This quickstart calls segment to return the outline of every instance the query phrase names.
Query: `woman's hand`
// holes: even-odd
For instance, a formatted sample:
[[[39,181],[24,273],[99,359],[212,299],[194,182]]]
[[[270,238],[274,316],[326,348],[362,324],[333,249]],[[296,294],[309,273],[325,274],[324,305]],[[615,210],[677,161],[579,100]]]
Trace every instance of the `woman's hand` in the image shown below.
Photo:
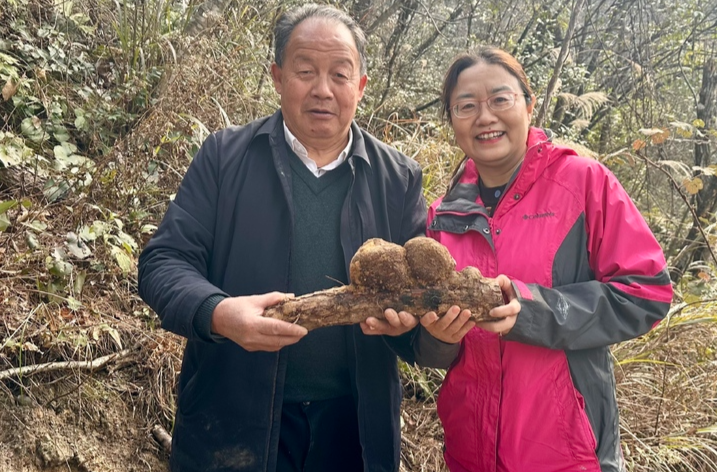
[[[399,336],[413,329],[418,323],[417,318],[410,313],[402,311],[397,313],[395,310],[389,308],[384,311],[384,319],[382,320],[374,317],[370,317],[360,324],[363,333],[367,335],[378,335]]]
[[[501,336],[508,334],[515,324],[521,307],[510,279],[504,275],[500,275],[494,280],[498,283],[505,298],[508,302],[504,305],[494,308],[489,312],[489,316],[496,318],[496,321],[486,321],[478,323],[477,326],[484,330],[497,333]]]
[[[435,312],[429,312],[422,316],[420,322],[423,327],[434,337],[446,343],[454,344],[459,342],[477,323],[469,320],[471,313],[469,310],[461,310],[459,306],[454,306],[449,309],[445,315],[439,318]]]

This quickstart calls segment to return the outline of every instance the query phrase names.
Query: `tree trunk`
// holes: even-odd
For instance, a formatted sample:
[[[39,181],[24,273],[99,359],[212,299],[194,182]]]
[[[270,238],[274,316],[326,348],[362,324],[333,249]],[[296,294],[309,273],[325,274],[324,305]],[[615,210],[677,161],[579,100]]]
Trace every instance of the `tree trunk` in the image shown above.
[[[703,69],[703,76],[696,111],[697,118],[704,121],[706,130],[713,127],[713,118],[717,110],[717,70],[715,57],[710,57],[705,62]],[[695,200],[696,206],[695,211],[699,220],[695,220],[686,237],[687,245],[701,237],[700,220],[712,220],[711,216],[717,207],[717,180],[716,176],[701,175],[700,177],[703,181],[703,188],[698,193]],[[708,242],[702,242],[695,244],[682,252],[678,260],[674,261],[671,277],[673,281],[679,280],[691,264],[698,260],[707,260],[712,258],[707,246]],[[712,164],[710,157],[710,144],[708,139],[696,140],[694,147],[694,162],[697,167],[706,167]]]

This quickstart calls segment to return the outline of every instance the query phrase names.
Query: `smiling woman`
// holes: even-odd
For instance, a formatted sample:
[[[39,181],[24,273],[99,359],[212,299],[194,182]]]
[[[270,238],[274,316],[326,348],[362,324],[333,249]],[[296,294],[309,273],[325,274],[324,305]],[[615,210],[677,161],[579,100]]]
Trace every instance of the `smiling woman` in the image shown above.
[[[474,64],[460,72],[450,94],[450,116],[457,142],[468,158],[472,159],[481,169],[481,178],[488,187],[495,187],[506,184],[515,170],[522,161],[527,148],[526,144],[534,103],[534,96],[530,93],[521,91],[522,85],[517,77],[502,66],[481,61]]]
[[[624,472],[619,440],[619,423],[609,345],[644,334],[668,312],[672,291],[662,251],[640,214],[615,177],[597,161],[576,156],[573,150],[552,144],[548,133],[530,126],[534,98],[520,64],[507,53],[491,47],[457,58],[447,72],[443,92],[444,108],[465,157],[445,195],[429,208],[428,235],[447,246],[459,269],[473,265],[488,277],[496,277],[507,303],[490,311],[495,321],[480,322],[462,338],[462,347],[448,372],[436,405],[445,431],[445,459],[452,472],[518,471],[557,472],[579,470],[587,472]]]

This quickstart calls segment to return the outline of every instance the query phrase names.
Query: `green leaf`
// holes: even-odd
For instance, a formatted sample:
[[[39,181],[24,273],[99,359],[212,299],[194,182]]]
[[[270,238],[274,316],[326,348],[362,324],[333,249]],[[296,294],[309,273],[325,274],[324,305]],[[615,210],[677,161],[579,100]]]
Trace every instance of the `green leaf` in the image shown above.
[[[9,200],[4,202],[0,202],[0,213],[4,213],[18,205],[18,201],[16,200]]]
[[[50,273],[55,276],[60,278],[64,278],[68,277],[72,274],[73,266],[71,263],[65,261],[59,260],[55,260],[51,258],[47,258],[51,260],[47,265]]]
[[[65,196],[69,190],[69,184],[65,181],[55,182],[54,179],[48,179],[44,187],[43,192],[45,196],[49,202],[54,202]]]
[[[42,233],[46,231],[47,227],[47,224],[38,220],[35,220],[29,223],[23,223],[23,225],[32,229],[38,232],[38,233]]]
[[[112,245],[111,248],[111,252],[120,268],[125,275],[129,273],[132,269],[132,260],[125,250],[116,246]]]
[[[69,154],[67,150],[64,146],[58,145],[53,148],[53,151],[56,159],[60,160],[62,159],[66,159],[70,155]]]
[[[141,227],[140,232],[143,234],[150,234],[157,230],[157,226],[152,224],[146,224]]]
[[[16,59],[12,56],[2,53],[0,53],[0,64],[2,63],[10,65],[14,65],[18,64],[18,60]],[[4,47],[1,43],[0,45],[0,49],[7,50],[9,50],[9,47]]]
[[[76,274],[73,286],[74,293],[77,295],[81,295],[87,276],[87,272],[84,270]]]
[[[64,126],[60,125],[55,125],[54,128],[53,135],[58,142],[62,142],[62,143],[66,142],[70,140],[70,136],[68,131]]]
[[[40,245],[35,234],[32,232],[28,231],[27,233],[26,231],[26,242],[31,250],[33,250],[37,249]]]
[[[101,221],[97,220],[93,222],[92,226],[85,226],[81,227],[79,237],[84,241],[95,241],[99,237],[103,235],[108,232],[107,224]]]
[[[92,252],[86,244],[73,232],[69,232],[66,236],[66,239],[65,243],[70,254],[71,254],[76,258],[81,260],[86,258],[93,254]]]
[[[4,232],[7,228],[11,226],[11,224],[6,214],[7,213],[0,213],[0,232]]]
[[[24,136],[34,143],[39,144],[48,139],[47,135],[36,117],[30,118],[29,117],[24,119],[21,123],[21,131]]]
[[[22,154],[20,150],[15,146],[11,145],[0,145],[0,167],[4,167],[6,168],[18,165],[22,162]]]
[[[82,303],[73,297],[68,295],[67,299],[67,303],[68,307],[71,311],[78,311],[81,307],[82,309]]]
[[[132,253],[138,249],[138,246],[133,237],[122,231],[118,231],[118,238],[125,247],[129,253]]]
[[[87,130],[87,121],[85,117],[83,116],[79,116],[75,119],[74,123],[75,127],[80,130],[85,131]]]

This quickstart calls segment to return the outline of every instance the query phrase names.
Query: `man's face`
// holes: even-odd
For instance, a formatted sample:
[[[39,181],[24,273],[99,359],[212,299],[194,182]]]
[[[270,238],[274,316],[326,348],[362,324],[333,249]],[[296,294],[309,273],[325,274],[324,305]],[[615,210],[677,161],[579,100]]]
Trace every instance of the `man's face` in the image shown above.
[[[346,144],[349,129],[368,78],[361,75],[360,58],[353,38],[348,28],[340,22],[318,18],[310,18],[296,26],[289,39],[283,58],[283,67],[272,64],[272,75],[277,92],[281,95],[281,108],[284,119],[289,129],[309,151],[333,149]]]

